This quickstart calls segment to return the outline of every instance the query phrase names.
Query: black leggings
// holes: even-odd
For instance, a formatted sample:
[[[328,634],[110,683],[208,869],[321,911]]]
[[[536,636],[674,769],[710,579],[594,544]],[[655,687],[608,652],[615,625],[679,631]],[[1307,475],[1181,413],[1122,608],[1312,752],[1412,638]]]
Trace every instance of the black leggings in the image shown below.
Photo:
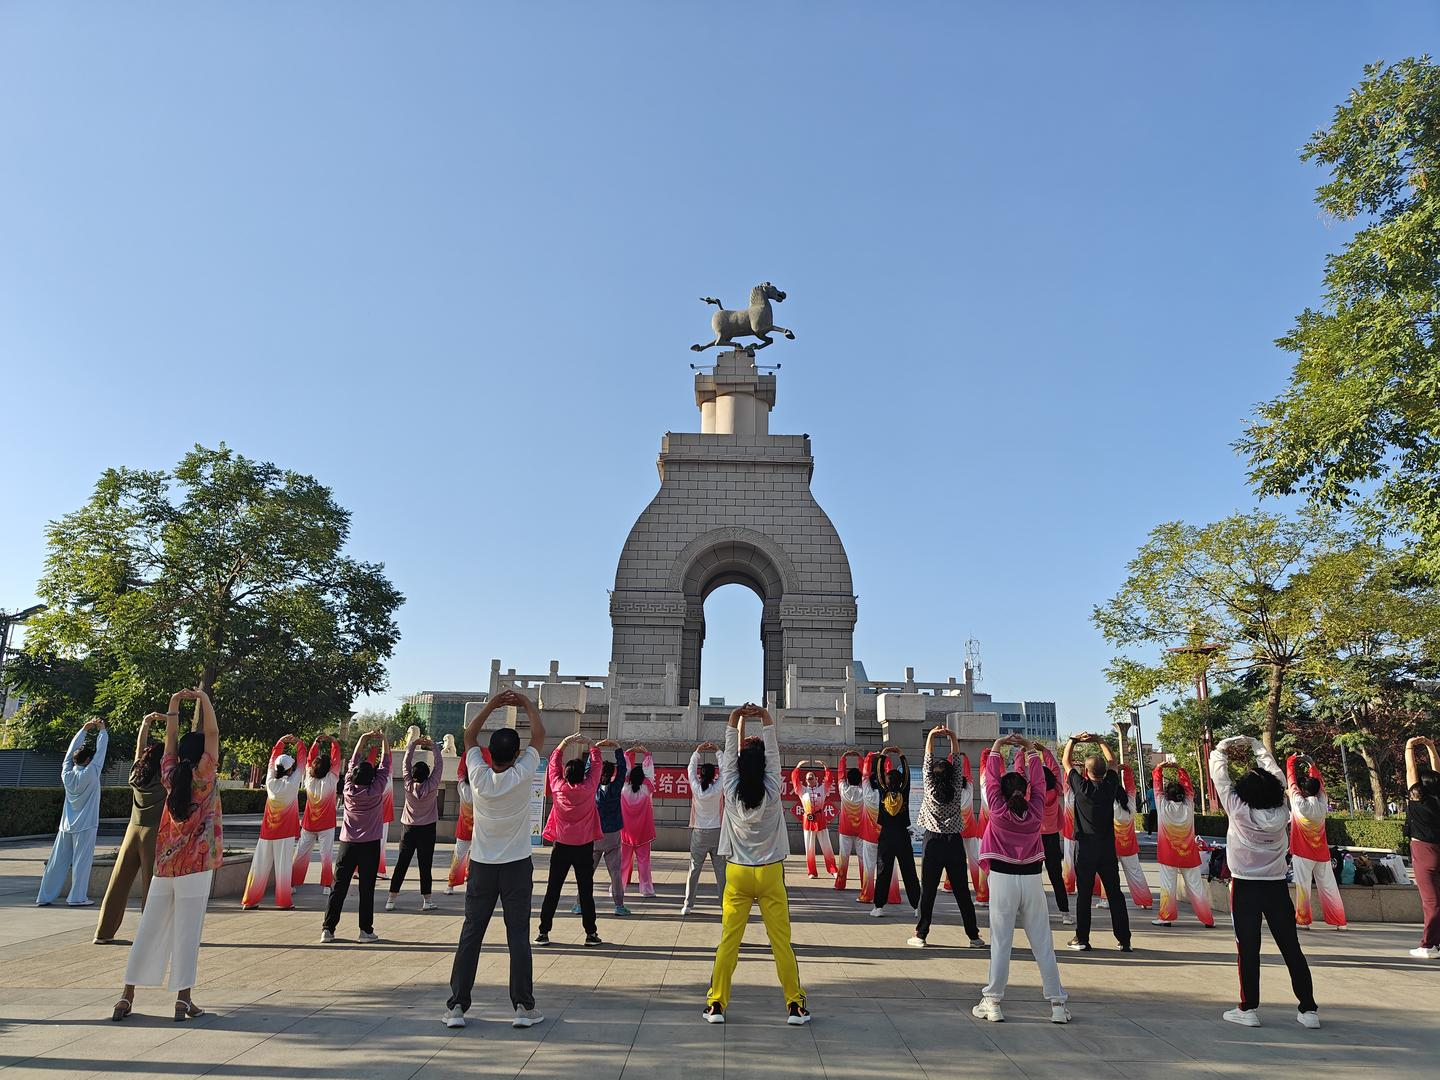
[[[1068,897],[1063,874],[1063,857],[1060,833],[1044,833],[1042,837],[1044,852],[1044,863],[1056,900],[1058,910],[1063,913],[1069,912]]]
[[[927,835],[923,849],[921,873],[922,885],[916,936],[923,939],[927,937],[932,922],[933,910],[942,875],[948,875],[968,938],[975,941],[979,936],[978,924],[967,878],[967,861],[963,837],[959,834],[931,834]]]
[[[595,862],[593,841],[578,845],[555,843],[552,847],[546,893],[543,899],[538,929],[541,934],[549,934],[567,874],[573,869],[576,881],[583,926],[588,934],[597,934],[596,911],[593,892],[593,882]]]
[[[432,867],[436,836],[436,822],[423,825],[405,825],[403,833],[397,863],[388,889],[392,895],[397,895],[400,891],[412,857],[418,855],[418,864],[421,896],[430,897],[432,888]]]
[[[1120,945],[1130,945],[1131,937],[1125,895],[1121,888],[1118,858],[1115,852],[1113,837],[1106,836],[1078,842],[1076,857],[1077,891],[1076,909],[1076,940],[1089,944],[1092,901],[1097,875],[1105,890],[1112,921],[1112,929]]]
[[[363,842],[344,842],[340,844],[334,874],[334,881],[323,924],[324,929],[333,932],[336,928],[353,877],[359,873],[359,927],[362,932],[373,933],[373,911],[375,886],[381,851],[381,840]]]
[[[1239,1009],[1253,1011],[1260,1003],[1261,922],[1263,918],[1287,965],[1300,1012],[1315,1011],[1312,976],[1299,941],[1293,903],[1285,880],[1264,880],[1233,878],[1231,885],[1231,904],[1236,940],[1241,993]]]
[[[915,864],[909,831],[882,831],[877,844],[878,865],[874,897],[874,903],[877,908],[883,908],[888,900],[895,864],[898,862],[910,906],[918,908],[921,897],[921,890]]]

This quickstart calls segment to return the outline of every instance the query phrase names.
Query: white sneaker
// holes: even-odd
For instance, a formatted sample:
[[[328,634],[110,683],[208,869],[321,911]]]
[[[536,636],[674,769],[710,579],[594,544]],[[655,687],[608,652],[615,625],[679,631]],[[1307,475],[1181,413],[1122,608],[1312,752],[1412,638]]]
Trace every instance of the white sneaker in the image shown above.
[[[1421,946],[1408,951],[1410,956],[1422,959],[1440,959],[1440,947],[1433,946],[1429,947]]]
[[[1161,919],[1157,918],[1158,919],[1151,920],[1151,924],[1157,926],[1164,926],[1168,927],[1173,925],[1173,921]]]
[[[438,910],[438,905],[428,898],[424,898],[420,909],[422,912]]]
[[[462,1028],[466,1026],[466,1022],[463,1010],[458,1005],[446,1011],[442,1018],[443,1022],[447,1028]]]
[[[1071,1015],[1064,1004],[1052,1004],[1052,1010],[1050,1019],[1052,1023],[1061,1024],[1067,1024],[1071,1019]]]
[[[1222,1019],[1228,1022],[1242,1026],[1251,1027],[1257,1027],[1262,1026],[1256,1010],[1244,1010],[1236,1008],[1227,1011],[1222,1015]]]
[[[395,898],[394,894],[388,894],[386,902],[383,909],[388,912],[390,911],[394,911],[396,906]]]
[[[332,943],[336,940],[333,931],[326,929],[322,929],[321,942],[323,944],[327,944]]]
[[[1297,1013],[1297,1022],[1306,1028],[1314,1030],[1320,1028],[1321,1024],[1317,1012],[1313,1011]]]
[[[884,916],[885,912],[883,907],[874,907],[870,912],[871,917],[879,918]]]
[[[981,1001],[972,1008],[972,1014],[975,1018],[993,1022],[1003,1022],[1005,1018],[998,1001],[990,998],[982,997]]]
[[[1074,916],[1068,912],[1064,912],[1062,915],[1062,925],[1074,925]]]
[[[380,940],[377,934],[370,932],[362,932],[357,937],[358,943],[374,943]]]
[[[323,887],[322,894],[327,897],[331,895],[332,888],[327,886]]]
[[[545,1018],[539,1011],[533,1008],[527,1010],[517,1006],[512,1024],[513,1028],[528,1028],[542,1022]]]
[[[691,907],[688,905],[683,905],[680,910],[680,914],[683,918],[691,914]]]
[[[925,948],[927,944],[925,937],[913,936],[908,939],[907,944],[910,946],[918,948]]]

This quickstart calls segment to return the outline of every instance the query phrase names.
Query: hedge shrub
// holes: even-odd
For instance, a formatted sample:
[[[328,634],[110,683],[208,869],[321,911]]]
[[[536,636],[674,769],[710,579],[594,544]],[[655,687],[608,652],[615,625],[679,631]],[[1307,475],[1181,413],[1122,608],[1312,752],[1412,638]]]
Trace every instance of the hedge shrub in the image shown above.
[[[63,788],[0,788],[0,836],[54,834],[59,822],[63,800]],[[266,794],[264,789],[223,789],[221,793],[222,811],[234,814],[257,814],[262,812]],[[128,818],[132,807],[130,788],[126,787],[110,787],[101,790],[100,818]],[[304,789],[300,793],[302,813],[304,806]]]
[[[1327,819],[1327,840],[1332,846],[1382,848],[1406,854],[1410,848],[1403,833],[1403,817],[1393,817],[1378,821],[1370,817],[1353,817],[1330,814]],[[1195,824],[1197,836],[1222,838],[1227,834],[1228,818],[1224,815],[1195,814]],[[1146,832],[1155,832],[1156,814],[1148,811],[1144,816]]]

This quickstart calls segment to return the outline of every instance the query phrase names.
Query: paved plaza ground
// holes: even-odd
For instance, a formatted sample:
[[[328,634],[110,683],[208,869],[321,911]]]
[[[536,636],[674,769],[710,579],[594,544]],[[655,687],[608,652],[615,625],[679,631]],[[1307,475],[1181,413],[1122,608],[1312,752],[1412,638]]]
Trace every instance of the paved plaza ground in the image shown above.
[[[604,948],[582,949],[579,918],[563,914],[549,948],[535,950],[537,1003],[548,1019],[528,1032],[510,1028],[502,927],[493,922],[467,1029],[450,1031],[439,1023],[462,909],[461,897],[440,897],[442,911],[421,915],[413,882],[407,882],[403,911],[376,914],[379,945],[356,945],[353,894],[337,945],[319,946],[319,887],[300,889],[295,912],[241,912],[236,901],[213,902],[206,923],[196,998],[209,1015],[182,1025],[170,1020],[170,995],[141,989],[135,1016],[120,1025],[108,1021],[129,950],[91,944],[96,910],[32,907],[46,846],[23,843],[0,845],[0,1076],[79,1080],[83,1077],[364,1078],[521,1077],[781,1077],[828,1078],[1025,1076],[1082,1078],[1280,1075],[1320,1077],[1440,1076],[1440,967],[1404,955],[1419,937],[1416,925],[1359,926],[1345,934],[1319,929],[1306,936],[1325,1028],[1310,1032],[1298,1026],[1283,964],[1267,944],[1261,1029],[1240,1029],[1218,1020],[1237,992],[1229,928],[1151,927],[1148,913],[1135,913],[1137,954],[1115,952],[1107,914],[1098,914],[1091,954],[1064,952],[1070,928],[1052,923],[1074,1019],[1068,1027],[1050,1025],[1029,951],[1017,951],[1004,1025],[978,1022],[968,1013],[985,978],[987,953],[967,951],[952,900],[943,896],[930,950],[911,950],[908,907],[874,920],[847,894],[805,879],[802,859],[788,864],[795,940],[815,1022],[805,1029],[788,1027],[758,913],[750,921],[727,1025],[711,1027],[699,1019],[718,930],[718,905],[710,892],[697,915],[679,918],[684,856],[656,854],[657,899],[631,901],[634,918],[600,917]],[[132,909],[121,932],[128,939],[139,917]],[[537,881],[543,881],[546,855],[537,857]]]

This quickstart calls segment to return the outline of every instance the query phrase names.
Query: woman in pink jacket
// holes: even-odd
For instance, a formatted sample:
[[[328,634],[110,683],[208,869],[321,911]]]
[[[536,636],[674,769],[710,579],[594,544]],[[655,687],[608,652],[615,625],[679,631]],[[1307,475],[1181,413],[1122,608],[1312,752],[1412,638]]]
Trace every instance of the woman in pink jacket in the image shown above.
[[[656,835],[652,800],[654,785],[653,755],[642,745],[637,745],[625,754],[628,776],[621,794],[622,826],[622,849],[623,877],[628,886],[634,868],[638,870],[640,896],[655,897],[651,871],[651,847]],[[643,762],[636,765],[636,754],[643,754]]]
[[[984,763],[985,777],[984,790],[989,812],[979,859],[989,874],[991,945],[989,980],[971,1015],[994,1023],[1005,1019],[1000,1004],[1007,986],[1015,926],[1018,922],[1024,929],[1042,976],[1042,992],[1052,1005],[1051,1021],[1063,1024],[1071,1019],[1065,1004],[1068,997],[1060,981],[1049,917],[1049,908],[1040,879],[1045,857],[1043,835],[1046,789],[1041,745],[1027,743],[1023,736],[1015,734],[996,740]],[[1016,771],[1004,772],[1003,746],[1017,745]]]
[[[578,891],[586,946],[600,946],[593,893],[594,843],[603,834],[594,796],[601,777],[601,749],[616,744],[611,740],[602,740],[591,746],[587,755],[567,759],[570,745],[589,741],[576,732],[564,738],[551,754],[547,769],[547,789],[553,805],[542,837],[553,844],[547,887],[542,905],[536,945],[550,944],[549,933],[567,875],[573,867]]]

